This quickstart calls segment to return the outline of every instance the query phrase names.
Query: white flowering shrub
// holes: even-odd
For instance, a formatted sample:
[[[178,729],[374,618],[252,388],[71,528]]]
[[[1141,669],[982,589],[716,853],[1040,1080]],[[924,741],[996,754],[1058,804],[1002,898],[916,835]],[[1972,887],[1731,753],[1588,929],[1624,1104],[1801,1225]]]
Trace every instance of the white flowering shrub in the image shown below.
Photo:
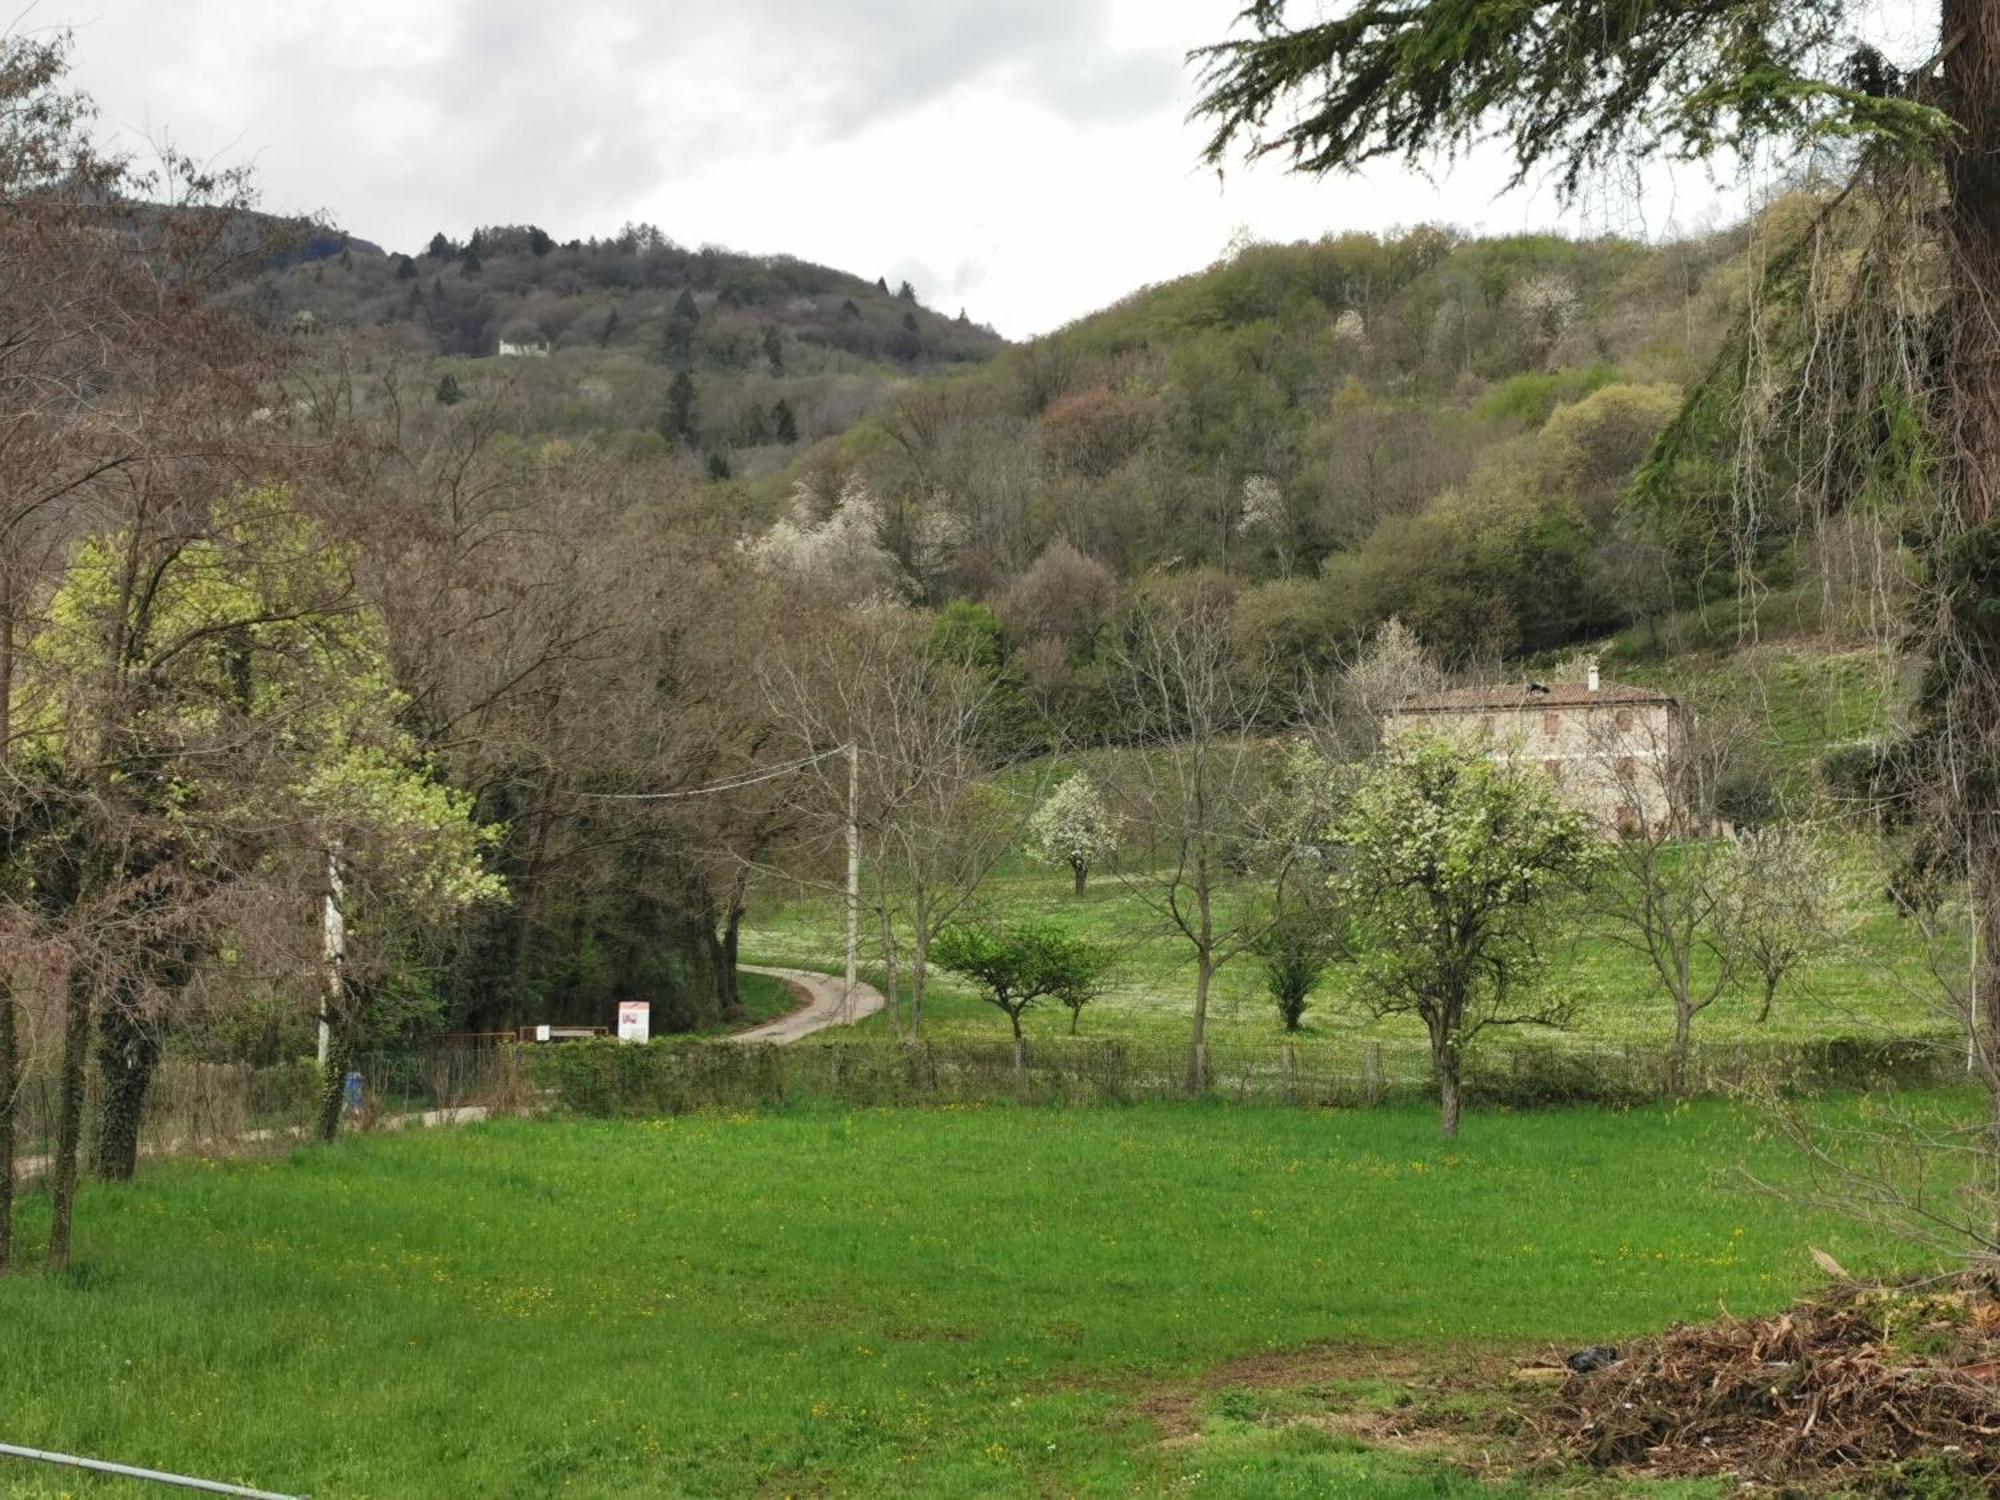
[[[1034,813],[1029,822],[1030,853],[1046,863],[1066,865],[1073,871],[1076,893],[1084,893],[1089,871],[1114,855],[1118,846],[1120,820],[1105,804],[1096,786],[1087,774],[1079,772],[1058,786]]]

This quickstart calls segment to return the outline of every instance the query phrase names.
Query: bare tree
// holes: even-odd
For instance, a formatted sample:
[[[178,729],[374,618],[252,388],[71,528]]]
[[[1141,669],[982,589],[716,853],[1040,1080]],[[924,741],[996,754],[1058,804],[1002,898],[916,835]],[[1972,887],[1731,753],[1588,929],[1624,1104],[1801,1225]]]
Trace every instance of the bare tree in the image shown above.
[[[1809,825],[1777,825],[1744,833],[1739,837],[1734,864],[1720,917],[1729,945],[1740,957],[1741,966],[1762,987],[1758,1023],[1768,1021],[1779,986],[1836,946],[1859,918],[1837,851]]]
[[[1110,667],[1120,711],[1119,730],[1132,746],[1111,786],[1130,830],[1117,878],[1150,910],[1159,926],[1188,945],[1194,958],[1195,981],[1186,1083],[1192,1093],[1206,1080],[1206,1022],[1215,973],[1261,938],[1272,917],[1261,903],[1220,900],[1232,872],[1247,869],[1259,846],[1253,822],[1264,792],[1268,755],[1255,733],[1271,703],[1273,675],[1268,660],[1245,668],[1230,647],[1227,598],[1197,582],[1192,588],[1156,594],[1138,605]]]
[[[931,941],[970,901],[996,863],[1015,845],[1033,800],[1012,801],[984,782],[995,763],[986,738],[995,685],[989,676],[926,651],[924,617],[878,607],[828,619],[819,637],[761,663],[767,702],[795,756],[819,756],[851,744],[857,757],[859,835],[891,1004],[911,1038],[920,1034]],[[844,759],[827,757],[801,769],[800,793],[806,814],[830,846],[843,834],[848,816],[848,768]],[[903,1008],[901,936],[910,940],[908,1007]]]

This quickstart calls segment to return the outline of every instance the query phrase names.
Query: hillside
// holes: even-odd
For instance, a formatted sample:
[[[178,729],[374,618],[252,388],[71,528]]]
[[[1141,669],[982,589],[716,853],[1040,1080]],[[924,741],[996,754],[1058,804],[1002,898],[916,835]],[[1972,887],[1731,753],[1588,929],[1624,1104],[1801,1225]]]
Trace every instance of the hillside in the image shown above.
[[[1204,272],[1153,288],[966,374],[904,386],[884,408],[788,470],[823,515],[852,478],[900,525],[882,535],[916,598],[990,601],[1018,646],[1047,635],[1048,578],[1022,583],[1053,544],[1067,543],[1117,583],[1211,568],[1237,589],[1245,643],[1309,664],[1397,614],[1451,658],[1490,660],[1548,651],[1662,619],[1691,603],[1703,580],[1675,570],[1648,518],[1622,502],[1633,474],[1734,320],[1746,287],[1746,251],[1760,232],[1778,233],[1796,206],[1778,204],[1759,225],[1662,245],[1538,236],[1475,240],[1438,228],[1246,248]],[[1786,546],[1789,521],[1766,532]]]
[[[392,252],[343,232],[317,228],[285,236],[284,248],[230,292],[228,300],[305,339],[356,338],[373,354],[438,361],[459,387],[501,371],[531,386],[525,407],[531,427],[572,436],[624,434],[627,447],[651,434],[664,443],[763,470],[782,462],[787,448],[845,430],[880,403],[890,386],[914,376],[991,359],[1005,344],[992,330],[921,306],[914,291],[785,256],[752,256],[708,246],[687,250],[650,225],[636,225],[609,239],[559,242],[536,226],[485,226],[458,242],[441,233],[416,253]],[[532,355],[547,355],[552,369],[523,372]],[[499,358],[502,345],[528,355]]]

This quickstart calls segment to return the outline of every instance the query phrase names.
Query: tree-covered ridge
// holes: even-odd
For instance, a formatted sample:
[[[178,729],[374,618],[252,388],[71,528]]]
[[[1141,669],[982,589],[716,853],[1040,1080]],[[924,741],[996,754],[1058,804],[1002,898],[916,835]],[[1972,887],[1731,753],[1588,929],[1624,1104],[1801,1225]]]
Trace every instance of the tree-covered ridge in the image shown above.
[[[501,343],[545,342],[554,349],[633,349],[666,354],[691,368],[746,371],[772,362],[772,333],[782,341],[782,359],[808,370],[847,360],[921,369],[989,358],[1003,343],[989,328],[923,306],[907,282],[895,287],[785,255],[759,256],[714,247],[684,248],[650,225],[629,225],[615,237],[559,241],[536,225],[495,225],[476,228],[460,241],[441,231],[420,251],[391,252],[338,232],[315,232],[271,260],[233,294],[244,306],[274,319],[330,329],[389,329],[409,348],[463,356],[493,355]]]
[[[1450,655],[1514,656],[1601,635],[1687,601],[1667,573],[1659,531],[1623,499],[1633,477],[1739,312],[1757,252],[1800,217],[1783,201],[1750,226],[1661,244],[1537,235],[1474,239],[1440,227],[1242,248],[1206,271],[1145,290],[973,372],[909,384],[850,432],[814,447],[783,475],[821,520],[865,492],[876,536],[920,599],[984,599],[1019,642],[1042,635],[1048,581],[1035,568],[1052,548],[1125,584],[1156,574],[1217,569],[1238,593],[1237,621],[1253,646],[1322,660],[1397,615]]]

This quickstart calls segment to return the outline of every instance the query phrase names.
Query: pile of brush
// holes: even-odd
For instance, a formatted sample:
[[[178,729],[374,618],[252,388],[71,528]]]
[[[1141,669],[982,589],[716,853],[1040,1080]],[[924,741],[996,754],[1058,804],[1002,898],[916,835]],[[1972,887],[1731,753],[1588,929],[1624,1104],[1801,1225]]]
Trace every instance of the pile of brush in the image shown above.
[[[1619,1351],[1622,1357],[1599,1370],[1568,1375],[1552,1412],[1553,1435],[1562,1453],[1598,1465],[1665,1475],[1735,1475],[1743,1479],[1814,1487],[1858,1484],[1914,1463],[1985,1485],[2000,1485],[2000,1291],[1989,1278],[1969,1278],[1896,1287],[1846,1285],[1776,1316],[1675,1329]]]

